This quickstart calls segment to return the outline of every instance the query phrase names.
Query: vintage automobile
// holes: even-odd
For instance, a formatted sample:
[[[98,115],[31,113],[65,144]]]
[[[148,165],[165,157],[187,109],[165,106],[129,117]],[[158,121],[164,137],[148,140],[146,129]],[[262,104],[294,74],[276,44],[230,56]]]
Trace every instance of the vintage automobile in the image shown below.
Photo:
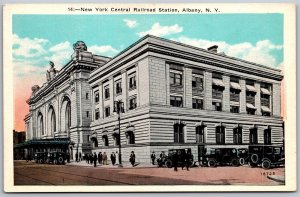
[[[60,165],[65,164],[66,156],[67,155],[63,152],[49,152],[48,155],[47,159],[47,163],[58,164]]]
[[[169,168],[172,168],[174,166],[173,163],[173,157],[176,152],[178,153],[178,167],[180,167],[186,164],[185,163],[181,158],[183,158],[187,153],[191,154],[190,158],[189,161],[189,165],[190,167],[194,164],[193,159],[193,155],[191,153],[191,149],[190,148],[186,148],[184,149],[169,149],[168,151],[168,155],[165,159],[164,157],[165,166]]]
[[[34,155],[34,161],[37,163],[46,163],[47,159],[47,152],[36,152]]]
[[[237,149],[238,152],[238,156],[240,165],[244,165],[248,163],[249,161],[249,159],[248,148],[241,148]]]
[[[271,169],[269,168],[280,166],[285,164],[285,161],[283,147],[278,145],[249,145],[249,164],[251,167],[255,167],[260,166],[265,169]]]
[[[238,152],[236,148],[212,148],[214,149],[210,149],[210,151],[206,153],[205,158],[204,156],[204,161],[203,163],[210,167],[214,167],[222,165],[224,165],[239,166],[240,164],[238,156]]]

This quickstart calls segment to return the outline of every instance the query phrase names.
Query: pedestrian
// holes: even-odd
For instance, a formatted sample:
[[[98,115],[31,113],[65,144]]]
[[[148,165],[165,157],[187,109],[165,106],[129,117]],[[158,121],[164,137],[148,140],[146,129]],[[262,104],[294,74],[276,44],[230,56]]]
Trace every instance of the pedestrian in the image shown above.
[[[89,154],[87,153],[86,152],[85,157],[86,163],[89,163]]]
[[[173,154],[172,159],[173,164],[174,168],[174,171],[179,171],[177,170],[178,162],[178,152],[177,151]]]
[[[75,157],[77,163],[78,161],[78,153],[76,151]]]
[[[71,153],[67,152],[67,162],[70,163],[70,154]]]
[[[154,162],[155,164],[155,160],[156,156],[154,152],[154,150],[151,155],[152,165],[155,165]]]
[[[91,152],[89,159],[90,159],[90,163],[92,166],[93,162],[93,154]]]
[[[102,156],[103,164],[103,165],[107,165],[107,159],[108,159],[105,151]]]
[[[94,163],[94,167],[96,167],[97,163],[97,156],[96,152],[94,152],[94,155],[93,159]]]
[[[116,156],[114,152],[112,152],[111,156],[110,156],[112,164],[113,165],[115,165],[116,161]]]
[[[102,153],[100,151],[98,154],[98,163],[101,164],[102,164]]]
[[[191,153],[192,152],[187,152],[187,154],[185,156],[185,162],[187,171],[189,171],[189,166],[191,165],[192,157],[193,157]]]
[[[135,156],[134,151],[131,151],[130,159],[129,160],[133,167],[134,167],[135,163]]]
[[[120,160],[118,151],[116,151],[116,164],[119,165],[120,164]]]
[[[80,151],[79,153],[79,161],[83,160],[82,159],[82,155]]]

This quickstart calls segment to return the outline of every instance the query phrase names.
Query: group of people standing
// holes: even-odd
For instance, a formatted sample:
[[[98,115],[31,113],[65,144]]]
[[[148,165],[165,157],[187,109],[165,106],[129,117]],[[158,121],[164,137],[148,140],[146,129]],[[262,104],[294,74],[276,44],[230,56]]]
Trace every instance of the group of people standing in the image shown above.
[[[108,165],[108,157],[106,153],[106,152],[99,152],[98,155],[95,151],[93,154],[88,154],[84,155],[84,160],[86,160],[86,162],[90,164],[94,164],[94,167],[97,167],[97,161],[99,165]],[[110,156],[110,158],[113,166],[114,165],[119,164],[119,156],[118,152],[114,153],[113,151]]]

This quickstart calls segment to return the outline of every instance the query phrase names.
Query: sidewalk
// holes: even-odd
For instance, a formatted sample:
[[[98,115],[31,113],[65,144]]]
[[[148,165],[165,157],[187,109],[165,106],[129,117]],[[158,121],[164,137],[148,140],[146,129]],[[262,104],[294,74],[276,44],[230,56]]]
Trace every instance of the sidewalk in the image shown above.
[[[153,168],[157,168],[157,165],[154,165],[146,163],[142,163],[136,162],[134,167],[130,164],[132,163],[124,161],[126,162],[122,162],[123,168]],[[66,163],[66,165],[75,166],[91,167],[94,168],[94,164],[90,164],[83,160],[78,162],[74,161],[69,162],[71,163]],[[97,161],[97,168],[118,168],[120,167],[116,164],[113,166],[108,160],[108,165],[99,164]]]
[[[285,177],[284,176],[270,175],[266,177],[269,179],[275,181],[279,183],[284,184],[285,182]]]

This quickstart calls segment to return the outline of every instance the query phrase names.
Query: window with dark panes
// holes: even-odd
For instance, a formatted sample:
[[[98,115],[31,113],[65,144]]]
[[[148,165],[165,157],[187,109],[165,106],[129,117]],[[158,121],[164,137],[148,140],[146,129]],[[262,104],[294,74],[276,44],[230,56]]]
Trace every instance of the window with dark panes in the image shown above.
[[[117,81],[116,84],[116,94],[121,94],[122,92],[121,81]]]
[[[127,143],[130,144],[135,144],[135,136],[133,132],[132,131],[128,131],[127,136],[128,134],[127,139],[128,139]]]
[[[212,106],[214,111],[222,111],[222,102],[212,102]]]
[[[225,127],[223,126],[217,126],[216,129],[216,143],[219,144],[225,144]]]
[[[110,115],[110,107],[105,107],[105,117],[111,116]]]
[[[174,142],[177,143],[184,143],[184,125],[182,124],[175,124],[174,127]]]
[[[237,145],[243,144],[242,143],[242,127],[236,127],[238,128],[234,128],[233,131],[233,143]]]
[[[104,87],[104,97],[105,99],[109,99],[110,97],[109,85],[108,85]]]
[[[170,84],[173,85],[182,85],[182,75],[183,74],[179,73],[170,72]]]
[[[170,105],[176,107],[183,107],[182,97],[178,96],[170,96]]]
[[[264,144],[269,145],[271,144],[271,129],[265,129],[264,132]]]
[[[193,109],[203,109],[203,99],[193,99],[193,105],[192,103]]]
[[[131,90],[136,89],[136,75],[132,75],[134,76],[129,76],[129,89]]]
[[[98,103],[99,101],[99,91],[95,91],[94,93],[95,97],[95,103]]]
[[[89,111],[86,111],[86,117],[89,117]]]
[[[195,88],[202,90],[203,90],[203,78],[195,76],[193,76],[192,79],[192,87]]]
[[[205,143],[204,132],[205,127],[203,126],[197,126],[196,129],[196,142],[199,143]]]
[[[137,108],[137,102],[136,97],[131,97],[129,101],[129,108],[130,110],[133,109]]]
[[[106,135],[102,136],[104,144],[104,146],[109,146],[109,142],[108,137],[109,136]]]
[[[251,129],[250,130],[249,138],[250,140],[250,144],[257,144],[258,142],[258,137],[257,128],[253,128]]]
[[[100,116],[100,114],[99,109],[96,109],[95,112],[95,119],[98,120]]]
[[[239,113],[239,106],[230,106],[230,112],[233,113]]]

